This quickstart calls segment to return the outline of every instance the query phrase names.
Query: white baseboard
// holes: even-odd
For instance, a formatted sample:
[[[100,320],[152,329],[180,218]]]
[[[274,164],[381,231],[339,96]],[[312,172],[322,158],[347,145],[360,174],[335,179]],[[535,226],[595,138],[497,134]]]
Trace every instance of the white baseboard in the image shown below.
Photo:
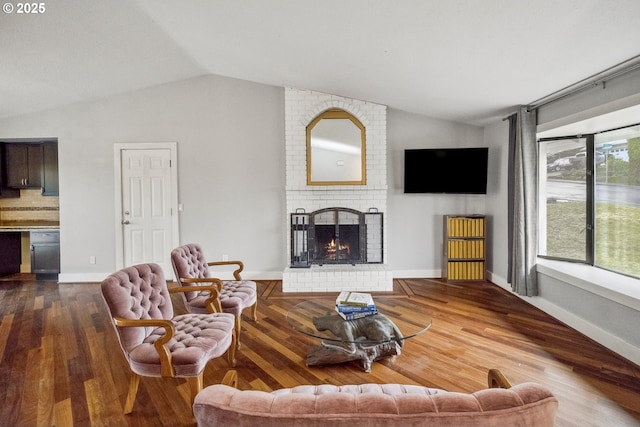
[[[243,271],[241,274],[243,280],[282,280],[283,276],[283,271]],[[233,278],[230,272],[231,277],[224,280],[229,280],[233,279]]]
[[[637,347],[623,340],[609,332],[561,307],[541,297],[533,297],[521,296],[513,292],[506,279],[489,272],[488,276],[488,280],[495,284],[519,297],[521,299],[597,342],[607,348],[638,365],[640,365],[640,348]]]
[[[435,270],[393,270],[393,277],[401,279],[403,278],[407,279],[414,278],[441,278],[441,269]]]
[[[97,283],[101,282],[108,276],[113,272],[108,272],[106,273],[60,273],[58,277],[58,283]]]
[[[104,273],[59,273],[58,283],[92,283],[101,282],[108,276],[114,272],[106,272]],[[257,271],[242,271],[242,278],[245,280],[282,280],[282,272],[276,271],[263,272]],[[222,272],[220,278],[224,280],[232,280],[233,278],[232,272]],[[172,280],[172,277],[167,277],[167,280]]]
[[[59,283],[85,283],[100,282],[114,272],[107,272],[103,273],[63,273],[59,274]],[[392,272],[394,278],[437,278],[441,277],[441,270],[396,270]],[[282,280],[284,271],[242,271],[242,278],[245,280]],[[224,280],[229,280],[233,279],[232,272],[221,272],[220,278]]]

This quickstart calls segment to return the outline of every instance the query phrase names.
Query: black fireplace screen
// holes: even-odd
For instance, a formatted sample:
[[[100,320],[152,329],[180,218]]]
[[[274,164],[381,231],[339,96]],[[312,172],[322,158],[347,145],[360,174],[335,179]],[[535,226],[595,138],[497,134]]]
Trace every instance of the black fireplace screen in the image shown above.
[[[314,241],[315,254],[314,258],[319,262],[349,262],[360,263],[360,234],[359,225],[315,225],[314,229],[315,243]]]
[[[308,267],[312,264],[351,264],[378,263],[382,262],[382,224],[381,213],[375,212],[364,213],[356,210],[344,208],[328,208],[308,213],[297,212],[291,215],[291,267]]]

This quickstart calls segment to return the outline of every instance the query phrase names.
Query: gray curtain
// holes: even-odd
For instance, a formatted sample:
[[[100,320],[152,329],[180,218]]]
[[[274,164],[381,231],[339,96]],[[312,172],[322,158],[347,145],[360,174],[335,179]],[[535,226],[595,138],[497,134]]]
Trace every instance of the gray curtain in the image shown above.
[[[533,296],[538,295],[536,268],[538,230],[537,217],[537,171],[538,149],[536,138],[536,111],[528,111],[526,107],[521,107],[518,112],[509,117],[508,220],[509,257],[508,270],[508,280],[514,292],[520,295]]]

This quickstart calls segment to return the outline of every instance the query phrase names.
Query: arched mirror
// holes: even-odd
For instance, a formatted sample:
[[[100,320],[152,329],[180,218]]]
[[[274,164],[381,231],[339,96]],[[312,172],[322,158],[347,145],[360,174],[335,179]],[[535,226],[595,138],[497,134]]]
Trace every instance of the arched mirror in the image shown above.
[[[333,109],[324,112],[315,118],[307,127],[307,185],[365,185],[366,181],[365,142],[366,144],[365,128],[359,120],[345,110]]]

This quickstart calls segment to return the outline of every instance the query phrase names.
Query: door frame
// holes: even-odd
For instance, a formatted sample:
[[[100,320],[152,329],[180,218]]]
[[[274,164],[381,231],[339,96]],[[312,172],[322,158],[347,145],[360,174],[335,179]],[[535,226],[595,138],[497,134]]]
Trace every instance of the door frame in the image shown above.
[[[122,174],[121,153],[125,150],[143,150],[166,149],[170,151],[171,196],[172,224],[172,247],[177,247],[179,244],[179,227],[178,194],[177,149],[177,142],[139,142],[137,143],[114,143],[114,170],[115,186],[114,190],[115,198],[115,215],[114,219],[115,229],[116,270],[121,270],[124,266],[124,246],[122,215]],[[173,280],[173,271],[165,271],[166,279]]]

